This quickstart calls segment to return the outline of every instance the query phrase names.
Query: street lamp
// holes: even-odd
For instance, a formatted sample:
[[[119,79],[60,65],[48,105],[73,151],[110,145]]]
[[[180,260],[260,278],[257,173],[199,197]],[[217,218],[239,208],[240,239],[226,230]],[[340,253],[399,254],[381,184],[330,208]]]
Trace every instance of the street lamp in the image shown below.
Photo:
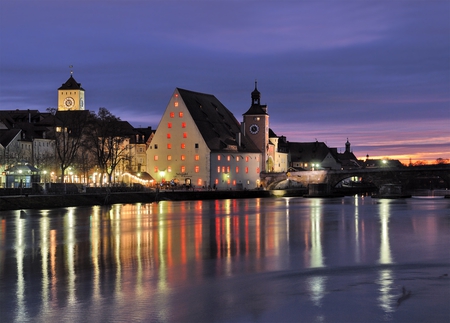
[[[165,176],[165,171],[161,171],[159,172],[161,179],[161,184],[162,184],[164,176]]]

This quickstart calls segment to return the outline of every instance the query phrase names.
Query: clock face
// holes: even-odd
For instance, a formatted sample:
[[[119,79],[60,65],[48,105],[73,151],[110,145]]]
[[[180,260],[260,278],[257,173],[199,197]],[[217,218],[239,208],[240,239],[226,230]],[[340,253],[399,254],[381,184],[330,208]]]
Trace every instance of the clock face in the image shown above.
[[[255,124],[254,124],[250,126],[249,129],[250,133],[255,134],[257,134],[259,131],[259,126]]]
[[[73,98],[69,97],[67,97],[64,101],[64,103],[65,107],[70,108],[74,106],[75,102],[75,100]]]

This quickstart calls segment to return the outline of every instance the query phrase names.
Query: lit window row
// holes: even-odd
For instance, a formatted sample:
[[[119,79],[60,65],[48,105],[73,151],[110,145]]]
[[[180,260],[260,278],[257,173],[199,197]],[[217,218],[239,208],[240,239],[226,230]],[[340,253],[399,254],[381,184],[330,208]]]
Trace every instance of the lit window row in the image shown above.
[[[170,112],[170,118],[174,118],[175,117],[175,113],[174,112]],[[179,118],[182,118],[183,116],[183,112],[180,111],[178,114]]]
[[[186,128],[186,122],[182,122],[181,125],[182,128]],[[168,122],[168,128],[172,128],[172,122]]]
[[[200,159],[199,155],[195,155],[194,158],[195,161],[199,161]],[[154,161],[158,161],[159,159],[158,155],[154,155]],[[172,155],[167,155],[167,159],[168,161],[172,160]],[[181,159],[182,161],[186,160],[186,156],[185,155],[181,155]]]
[[[240,156],[235,156],[232,158],[235,158],[237,162],[240,161]],[[227,155],[226,158],[227,161],[231,161],[231,156],[229,155]],[[219,156],[218,154],[217,159],[219,162],[222,158],[222,156],[220,155]],[[245,159],[246,162],[249,162],[249,156],[246,156]],[[258,161],[258,157],[256,157],[257,162]]]
[[[171,133],[167,133],[167,139],[171,139]],[[185,132],[183,132],[183,138],[187,138],[187,133]]]
[[[186,166],[180,166],[180,171],[183,173],[187,172],[186,171]],[[195,166],[194,169],[195,173],[199,173],[200,171],[200,166]],[[172,168],[171,166],[167,166],[167,172],[170,173],[172,172]],[[154,172],[157,173],[158,173],[159,169],[156,165],[154,168]]]

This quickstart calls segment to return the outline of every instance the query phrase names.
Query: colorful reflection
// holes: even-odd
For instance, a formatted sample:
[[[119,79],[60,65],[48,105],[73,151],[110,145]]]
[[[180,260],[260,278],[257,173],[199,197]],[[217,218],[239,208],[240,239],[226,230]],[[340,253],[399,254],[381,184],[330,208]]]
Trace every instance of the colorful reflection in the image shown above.
[[[438,240],[440,227],[437,218],[410,217],[400,228],[393,228],[392,220],[396,205],[386,199],[375,203],[357,197],[333,203],[324,199],[256,199],[170,202],[118,205],[108,207],[76,208],[37,211],[33,214],[18,211],[0,219],[0,284],[10,297],[2,297],[4,308],[13,308],[15,312],[8,317],[16,321],[38,320],[43,321],[55,318],[52,314],[57,309],[70,309],[71,319],[82,322],[85,315],[102,321],[102,313],[96,313],[108,303],[111,317],[131,299],[144,299],[146,304],[155,304],[155,317],[164,322],[171,319],[175,290],[184,290],[210,282],[239,276],[287,270],[306,274],[294,281],[293,286],[303,286],[299,295],[307,295],[308,301],[316,308],[323,308],[331,289],[330,268],[368,264],[377,268],[372,284],[377,286],[377,305],[387,316],[395,311],[398,292],[395,272],[391,267],[398,260],[395,251],[406,246],[402,243],[393,244],[392,230],[405,230],[407,238],[410,234],[426,237],[423,249],[432,254]],[[239,291],[218,290],[231,302],[237,302]],[[137,310],[133,320],[144,321],[148,317]],[[437,212],[436,208],[428,207],[429,212]]]

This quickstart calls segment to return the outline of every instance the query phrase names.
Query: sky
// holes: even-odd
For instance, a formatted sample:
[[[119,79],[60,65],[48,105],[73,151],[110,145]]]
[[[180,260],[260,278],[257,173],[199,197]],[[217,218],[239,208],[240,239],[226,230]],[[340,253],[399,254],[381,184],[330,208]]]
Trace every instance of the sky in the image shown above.
[[[42,0],[1,0],[0,5],[0,109],[35,109],[42,111],[57,105],[57,89],[69,78],[72,64],[73,76],[85,90],[87,110],[95,111],[102,107],[135,126],[156,128],[175,88],[180,88],[214,95],[240,120],[251,104],[251,94],[257,81],[262,103],[268,105],[271,129],[279,136],[284,135],[290,141],[305,142],[320,141],[343,152],[347,137],[357,158],[388,158],[414,162],[420,160],[433,162],[438,158],[450,159],[450,1],[378,0],[253,1],[247,0],[109,0],[70,1]]]

